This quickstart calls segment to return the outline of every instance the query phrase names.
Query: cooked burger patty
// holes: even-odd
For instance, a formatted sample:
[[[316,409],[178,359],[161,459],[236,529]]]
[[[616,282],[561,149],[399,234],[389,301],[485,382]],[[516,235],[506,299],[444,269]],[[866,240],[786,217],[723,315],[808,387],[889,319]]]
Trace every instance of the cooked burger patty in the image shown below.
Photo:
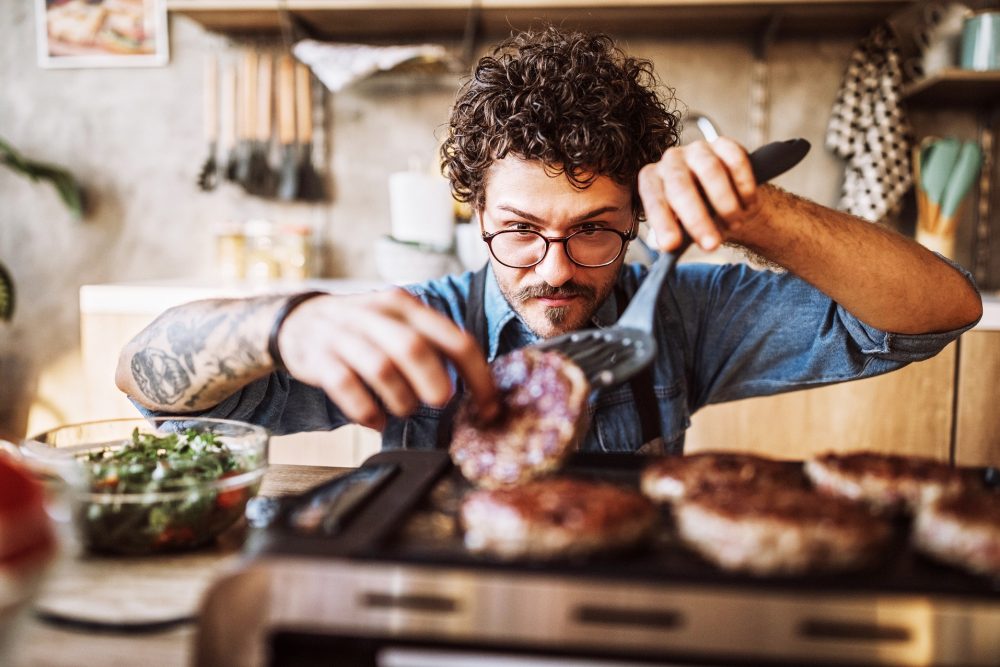
[[[891,533],[888,524],[874,516],[863,506],[801,488],[763,487],[739,483],[705,488],[687,493],[674,509],[678,532],[685,543],[716,565],[727,570],[747,572],[757,575],[787,575],[852,569],[870,562]]]
[[[677,502],[688,493],[704,487],[735,483],[750,484],[764,488],[772,486],[785,487],[804,487],[806,480],[799,467],[782,461],[746,454],[702,452],[683,456],[673,456],[660,459],[646,467],[641,476],[641,487],[644,494],[658,502]]]
[[[922,506],[917,513],[912,534],[914,544],[921,551],[940,560],[979,574],[1000,576],[1000,494],[971,489],[960,495],[942,498]]]
[[[928,458],[885,454],[870,452],[856,452],[844,454],[829,453],[805,462],[805,472],[820,491],[856,501],[863,501],[880,512],[916,511],[919,505],[959,493],[967,486],[963,474],[945,463]]]
[[[466,495],[461,508],[461,518],[465,533],[465,545],[470,551],[508,559],[549,559],[590,554],[601,551],[620,549],[635,545],[648,535],[657,518],[657,511],[651,502],[639,493],[607,483],[561,478],[534,480],[519,487],[476,491]]]
[[[491,488],[516,485],[558,468],[574,447],[587,422],[586,402],[590,387],[581,369],[567,357],[556,352],[525,348],[500,357],[492,366],[492,373],[501,395],[501,415],[493,421],[485,424],[479,421],[469,401],[458,410],[450,451],[452,459],[467,479],[479,485]]]

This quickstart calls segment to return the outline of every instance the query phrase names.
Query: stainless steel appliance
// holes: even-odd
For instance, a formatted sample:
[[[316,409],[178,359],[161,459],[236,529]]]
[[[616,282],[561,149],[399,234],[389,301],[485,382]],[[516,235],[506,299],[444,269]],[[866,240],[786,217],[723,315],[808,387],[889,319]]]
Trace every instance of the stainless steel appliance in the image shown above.
[[[907,546],[906,525],[898,525],[896,541],[884,561],[867,570],[849,574],[766,579],[723,573],[678,545],[665,514],[662,529],[650,546],[627,554],[552,563],[503,563],[472,556],[464,549],[454,515],[465,484],[442,451],[396,451],[377,454],[355,472],[283,504],[269,526],[252,535],[246,564],[213,586],[205,601],[196,652],[198,665],[394,665],[498,665],[529,664],[569,666],[653,664],[1000,665],[1000,582],[969,575],[922,558]],[[634,484],[645,460],[633,455],[578,455],[569,465],[569,473]]]

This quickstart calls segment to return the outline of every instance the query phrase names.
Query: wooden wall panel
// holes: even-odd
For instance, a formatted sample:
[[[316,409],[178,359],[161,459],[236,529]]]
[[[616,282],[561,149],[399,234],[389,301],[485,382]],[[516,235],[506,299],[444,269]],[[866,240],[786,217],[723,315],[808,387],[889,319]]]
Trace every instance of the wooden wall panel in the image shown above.
[[[972,331],[962,336],[958,381],[958,403],[956,433],[956,463],[963,465],[1000,465],[1000,331]]]
[[[781,458],[800,459],[823,451],[863,449],[930,456],[945,461],[949,460],[956,346],[951,344],[935,357],[880,377],[770,397],[748,399],[704,408],[695,415],[687,439],[686,452],[710,449],[742,450]]]

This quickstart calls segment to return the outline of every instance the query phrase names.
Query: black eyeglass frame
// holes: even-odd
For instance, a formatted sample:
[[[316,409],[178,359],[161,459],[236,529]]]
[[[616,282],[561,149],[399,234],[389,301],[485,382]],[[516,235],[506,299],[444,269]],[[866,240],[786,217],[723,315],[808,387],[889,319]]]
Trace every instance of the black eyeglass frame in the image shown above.
[[[548,237],[535,230],[518,230],[506,229],[490,233],[483,231],[481,237],[488,246],[491,256],[504,266],[509,268],[524,269],[536,266],[544,260],[552,243],[563,243],[567,257],[573,264],[582,268],[600,268],[614,263],[625,251],[627,244],[638,236],[638,223],[634,223],[628,232],[624,232],[610,228],[580,229],[566,236],[560,237]],[[621,246],[618,252],[608,261],[601,264],[583,264],[574,259],[569,252],[568,240],[580,233],[599,231],[613,232],[621,238]],[[496,255],[492,247],[493,238],[506,233],[529,233],[540,237],[545,243],[545,249],[537,261],[527,265],[512,265],[505,262]]]

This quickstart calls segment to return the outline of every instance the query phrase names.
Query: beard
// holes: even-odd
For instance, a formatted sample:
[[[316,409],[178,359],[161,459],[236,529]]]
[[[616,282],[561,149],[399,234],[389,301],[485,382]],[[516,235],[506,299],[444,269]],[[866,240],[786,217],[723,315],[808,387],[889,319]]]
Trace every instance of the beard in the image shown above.
[[[607,283],[596,287],[570,281],[558,287],[554,287],[545,283],[527,286],[517,289],[498,281],[502,293],[523,322],[538,336],[546,338],[582,328],[589,324],[593,316],[612,290],[617,276],[616,271]],[[541,298],[567,298],[577,296],[577,303],[582,305],[551,307],[545,308],[541,314],[543,322],[534,321],[527,305],[530,300]]]

